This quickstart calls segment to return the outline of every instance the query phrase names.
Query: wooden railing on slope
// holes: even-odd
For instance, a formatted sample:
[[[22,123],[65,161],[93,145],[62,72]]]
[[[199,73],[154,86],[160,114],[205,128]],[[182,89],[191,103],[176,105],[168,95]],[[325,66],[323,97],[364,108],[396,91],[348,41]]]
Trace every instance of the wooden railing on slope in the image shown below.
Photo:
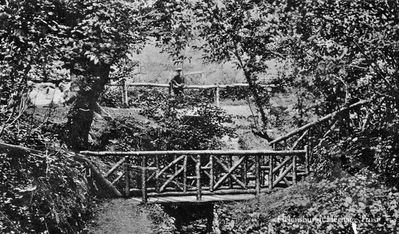
[[[303,150],[279,151],[252,150],[232,151],[215,150],[211,151],[145,151],[123,152],[99,152],[83,151],[82,154],[100,157],[115,157],[122,158],[103,176],[107,178],[118,170],[122,169],[113,181],[113,185],[124,177],[124,193],[127,197],[141,193],[143,203],[147,202],[148,197],[196,195],[198,201],[202,195],[223,194],[244,194],[253,193],[258,194],[264,190],[270,190],[278,186],[289,186],[297,183],[299,177],[305,176],[305,164],[308,160],[307,148]],[[134,185],[133,180],[133,174],[142,181]]]
[[[324,116],[317,120],[302,126],[290,132],[285,135],[274,140],[268,143],[275,150],[294,150],[299,148],[303,148],[306,146],[308,156],[306,160],[311,160],[313,152],[313,146],[321,140],[316,138],[313,133],[313,128],[329,120],[334,119],[334,117],[339,115],[344,112],[349,111],[355,108],[366,104],[370,102],[370,100],[362,100],[351,105],[347,107],[344,107],[334,112]],[[310,162],[308,161],[304,163],[307,165],[305,174],[309,174],[309,168]]]

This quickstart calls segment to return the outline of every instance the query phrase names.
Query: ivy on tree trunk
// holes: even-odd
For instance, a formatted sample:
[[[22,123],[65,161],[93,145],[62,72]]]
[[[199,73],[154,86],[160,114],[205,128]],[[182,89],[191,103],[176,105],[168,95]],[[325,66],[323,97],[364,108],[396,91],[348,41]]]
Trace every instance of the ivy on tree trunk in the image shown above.
[[[91,63],[89,66],[89,75],[79,80],[79,82],[83,82],[79,85],[80,89],[77,93],[76,99],[68,113],[67,118],[68,119],[64,129],[64,141],[71,150],[78,151],[87,149],[88,145],[88,138],[93,120],[96,103],[104,88],[109,78],[110,69],[110,65],[101,63],[95,64]]]

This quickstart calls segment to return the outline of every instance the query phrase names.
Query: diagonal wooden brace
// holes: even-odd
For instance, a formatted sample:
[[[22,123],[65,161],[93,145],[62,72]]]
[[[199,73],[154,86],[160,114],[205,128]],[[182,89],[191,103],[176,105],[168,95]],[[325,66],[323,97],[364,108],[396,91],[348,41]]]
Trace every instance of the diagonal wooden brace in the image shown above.
[[[216,156],[215,158],[216,162],[221,165],[223,169],[227,172],[215,185],[213,189],[216,190],[229,176],[243,188],[245,189],[246,187],[244,183],[238,179],[236,179],[238,178],[231,173],[242,163],[245,158],[246,157],[241,157],[239,161],[235,163],[236,164],[229,169],[223,162],[221,162]]]
[[[177,171],[162,185],[160,189],[160,192],[163,192],[168,184],[172,182],[177,176],[183,172],[187,165],[186,164],[185,162],[184,165]]]
[[[185,158],[187,156],[183,155],[179,157],[174,160],[162,169],[156,176],[156,178],[159,178],[160,175],[164,173],[164,172],[170,168],[179,161]]]

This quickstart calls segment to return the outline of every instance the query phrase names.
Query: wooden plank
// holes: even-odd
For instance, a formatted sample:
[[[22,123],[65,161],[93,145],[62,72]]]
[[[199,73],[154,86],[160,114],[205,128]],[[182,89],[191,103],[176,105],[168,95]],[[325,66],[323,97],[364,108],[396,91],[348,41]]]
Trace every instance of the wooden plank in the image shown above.
[[[180,150],[178,151],[125,151],[127,152],[119,151],[102,151],[98,152],[92,151],[82,151],[79,153],[83,154],[95,156],[144,156],[148,156],[163,155],[167,156],[172,155],[190,155],[194,156],[197,155],[221,155],[240,156],[244,156],[248,157],[264,155],[266,156],[279,155],[298,155],[307,153],[303,150],[293,150],[281,151],[259,150],[230,150],[232,151],[226,150],[192,150],[188,151]]]
[[[228,189],[228,188],[221,190],[217,190],[213,192],[211,192],[208,190],[202,190],[201,196],[202,195],[225,195],[244,194],[255,194],[256,192],[257,191],[253,188],[247,189]],[[191,190],[186,193],[184,193],[176,191],[165,192],[159,193],[154,192],[148,193],[148,197],[154,197],[173,196],[178,196],[176,197],[189,195],[196,196],[197,194],[197,190],[195,189],[196,190]]]
[[[125,162],[125,158],[122,159],[115,164],[104,176],[105,178],[109,176],[111,174],[120,166]]]
[[[224,180],[229,176],[243,188],[245,188],[245,186],[236,176],[231,174],[232,171],[230,172],[229,168],[224,165],[219,158],[215,157],[216,162],[228,173],[222,177],[215,185],[214,190],[215,190],[220,186],[223,181]],[[244,157],[242,157],[239,162],[239,163],[235,165],[232,169],[235,169],[242,161]]]
[[[148,203],[158,203],[162,204],[169,203],[177,204],[192,203],[190,204],[199,203],[210,203],[224,201],[240,201],[254,199],[256,196],[253,194],[239,194],[235,195],[203,195],[202,200],[198,201],[195,196],[191,196],[173,197],[175,196],[169,197],[153,197],[148,200]]]

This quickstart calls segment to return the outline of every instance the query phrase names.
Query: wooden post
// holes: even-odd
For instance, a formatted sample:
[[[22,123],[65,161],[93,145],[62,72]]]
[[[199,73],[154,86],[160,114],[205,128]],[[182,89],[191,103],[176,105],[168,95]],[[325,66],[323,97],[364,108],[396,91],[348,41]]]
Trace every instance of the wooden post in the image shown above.
[[[187,191],[187,168],[188,156],[186,155],[184,159],[184,163],[183,167],[184,165],[183,174],[183,192],[186,193]]]
[[[261,188],[260,181],[261,183],[260,176],[261,176],[260,173],[260,157],[262,156],[256,155],[255,158],[255,172],[256,176],[255,174],[256,183],[255,181],[256,187],[256,195],[259,195],[260,193],[260,186]]]
[[[144,155],[142,155],[142,166],[141,164],[142,168],[142,202],[145,203],[147,202],[147,189],[146,184],[147,186],[146,181],[146,156]]]
[[[295,155],[293,156],[292,157],[292,170],[293,170],[292,174],[293,172],[292,176],[293,184],[297,184],[297,174],[296,176],[297,172],[296,163],[297,156]]]
[[[201,155],[197,155],[196,169],[197,189],[197,200],[201,200],[201,175],[200,177],[201,171]]]
[[[248,157],[244,156],[245,158],[243,164],[243,169],[242,178],[246,188],[247,188],[248,183],[247,179],[248,161]]]
[[[218,83],[215,89],[215,105],[218,107],[220,107],[220,88]]]
[[[124,167],[125,171],[125,196],[128,197],[129,197],[130,193],[130,163],[129,156],[126,156],[125,165],[124,163],[125,169]]]
[[[210,191],[213,192],[214,186],[214,173],[213,158],[215,156],[211,155],[210,156]]]
[[[122,101],[123,105],[127,106],[128,104],[128,88],[127,84],[126,79],[122,79]]]
[[[260,172],[259,170],[260,182],[261,187],[263,185],[264,185],[265,182],[264,179],[265,181],[264,177],[264,173],[261,169],[261,165],[265,164],[264,163],[264,157],[265,156],[261,155],[259,160],[260,170],[259,168]]]
[[[306,154],[305,152],[305,175],[308,175],[309,173],[309,148],[307,144],[305,147]]]
[[[156,155],[155,157],[155,161],[156,173],[155,180],[156,192],[159,192],[160,185],[158,176],[159,176],[160,169],[159,162],[159,155]]]
[[[273,176],[273,168],[274,170],[273,166],[274,162],[273,163],[274,159],[274,156],[272,155],[268,156],[270,157],[269,162],[269,177],[268,175],[269,179],[268,177],[269,183],[269,189],[272,190],[273,188],[274,179]]]
[[[228,163],[229,169],[231,168],[233,164],[232,159],[232,155],[228,155],[229,159],[228,158]],[[232,189],[233,187],[233,180],[230,175],[229,182],[229,188]]]
[[[312,128],[310,128],[308,132],[307,143],[308,149],[307,147],[308,157],[308,165],[309,167],[313,156],[312,153],[313,155],[312,144]],[[310,168],[308,167],[309,171],[308,171],[310,174]]]

